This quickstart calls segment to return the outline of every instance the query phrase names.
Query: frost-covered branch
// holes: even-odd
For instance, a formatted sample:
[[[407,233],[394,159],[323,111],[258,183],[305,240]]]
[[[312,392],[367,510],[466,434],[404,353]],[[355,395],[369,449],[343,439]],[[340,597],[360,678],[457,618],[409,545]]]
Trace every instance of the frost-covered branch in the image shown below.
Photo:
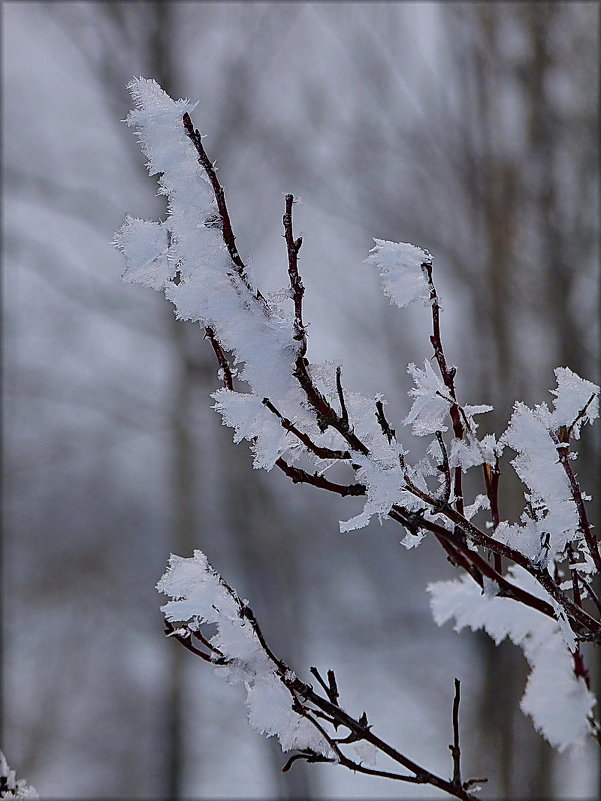
[[[341,366],[312,362],[303,307],[304,289],[298,261],[303,239],[293,234],[294,195],[286,194],[283,222],[287,259],[288,288],[262,295],[249,268],[240,258],[223,188],[190,116],[195,105],[186,100],[172,101],[155,82],[137,78],[129,86],[137,105],[125,122],[136,128],[151,174],[159,173],[159,191],[168,197],[167,219],[154,223],[127,217],[115,241],[127,259],[124,280],[163,290],[181,319],[199,322],[214,351],[223,387],[211,395],[224,423],[234,429],[234,442],[249,441],[257,469],[279,468],[290,480],[341,495],[364,497],[364,508],[354,517],[339,524],[342,533],[363,528],[373,520],[391,519],[405,528],[404,547],[415,548],[428,533],[436,537],[451,563],[465,572],[458,580],[430,586],[435,621],[485,629],[497,642],[506,635],[522,648],[532,669],[522,705],[542,734],[559,749],[578,745],[586,734],[599,735],[581,642],[601,643],[600,605],[591,584],[601,570],[599,545],[585,508],[588,501],[573,466],[581,430],[599,417],[599,388],[565,367],[557,368],[553,405],[529,407],[517,401],[505,432],[479,438],[477,418],[493,407],[463,403],[458,390],[457,369],[447,360],[441,332],[441,302],[434,281],[432,255],[417,246],[376,239],[366,261],[378,269],[383,292],[401,309],[417,301],[431,309],[433,358],[407,368],[413,380],[411,403],[401,427],[389,423],[383,397],[367,398],[343,386]],[[286,689],[286,710],[301,718],[307,736],[289,761],[335,761],[350,768],[340,742],[330,737],[324,727],[340,720],[334,684],[318,680],[327,696],[312,697],[304,684],[285,679],[287,667],[277,681]],[[195,654],[226,669],[231,664],[231,651],[185,627],[169,632]],[[525,487],[523,512],[517,521],[502,520],[502,471],[513,468]],[[479,473],[483,492],[464,498],[464,475],[473,468]],[[427,441],[426,455],[415,459],[399,430]],[[349,734],[374,745],[366,725],[347,719]],[[256,620],[242,613],[273,665],[279,665],[263,641]],[[346,483],[331,482],[324,474],[335,463],[347,471]],[[459,743],[453,741],[454,789],[460,784]],[[427,774],[396,759],[415,774],[410,782]],[[509,448],[516,454],[506,465]]]
[[[176,639],[195,655],[214,665],[218,673],[230,683],[244,685],[250,724],[262,733],[277,737],[284,751],[298,751],[283,765],[286,771],[298,760],[335,763],[360,773],[409,783],[431,785],[454,797],[467,801],[476,797],[468,792],[475,780],[461,781],[458,710],[459,702],[457,682],[453,707],[452,779],[445,779],[422,767],[374,734],[365,713],[356,718],[340,707],[338,686],[333,671],[328,671],[327,685],[317,668],[310,668],[326,695],[320,694],[309,684],[302,681],[271,649],[248,603],[240,599],[235,592],[209,565],[204,554],[196,550],[192,558],[171,556],[168,569],[156,588],[171,599],[162,609],[166,619],[166,634]],[[385,757],[411,773],[402,773],[377,767],[377,760]],[[205,624],[214,624],[218,631],[209,639],[201,632]],[[201,644],[204,650],[191,643],[193,639]],[[349,733],[340,737],[341,727]]]
[[[10,768],[2,751],[0,751],[0,799],[12,799],[15,801],[32,801],[39,798],[37,791],[25,780],[16,778],[16,772]]]

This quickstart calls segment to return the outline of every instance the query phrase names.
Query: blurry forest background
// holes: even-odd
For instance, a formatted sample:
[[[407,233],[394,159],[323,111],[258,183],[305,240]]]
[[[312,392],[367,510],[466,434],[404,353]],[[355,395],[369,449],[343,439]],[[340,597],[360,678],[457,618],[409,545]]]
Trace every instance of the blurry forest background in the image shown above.
[[[234,447],[207,394],[218,387],[213,355],[198,326],[174,322],[172,306],[152,291],[121,284],[122,258],[109,245],[126,212],[151,219],[165,212],[133,135],[122,123],[131,103],[124,84],[134,75],[156,78],[171,95],[201,100],[194,117],[225,186],[242,256],[250,256],[262,286],[273,290],[288,282],[281,224],[284,192],[302,196],[294,226],[304,238],[300,264],[305,284],[310,356],[343,365],[345,387],[385,395],[396,431],[408,410],[406,362],[429,358],[429,317],[422,308],[399,313],[378,293],[376,272],[363,263],[374,237],[415,243],[432,251],[444,307],[443,332],[462,400],[496,406],[486,425],[502,432],[515,399],[533,403],[550,399],[554,366],[565,365],[598,383],[599,175],[599,6],[595,3],[354,3],[6,2],[2,4],[4,71],[4,741],[6,758],[47,797],[159,798],[432,797],[429,790],[356,776],[330,766],[302,766],[282,775],[279,747],[248,728],[240,693],[163,635],[156,584],[171,552],[189,556],[197,546],[252,605],[274,648],[304,676],[309,665],[336,669],[343,704],[356,714],[366,709],[379,734],[431,769],[449,773],[453,677],[462,678],[464,774],[490,777],[483,798],[594,797],[599,769],[593,745],[574,760],[552,753],[518,709],[526,675],[521,652],[479,636],[436,628],[429,613],[426,582],[453,575],[439,548],[429,542],[410,552],[398,544],[403,532],[391,521],[354,535],[339,535],[337,521],[353,514],[353,503],[288,483],[283,474],[253,472],[247,446]],[[599,486],[592,432],[576,466],[586,490]],[[522,489],[508,484],[501,514],[515,516]]]

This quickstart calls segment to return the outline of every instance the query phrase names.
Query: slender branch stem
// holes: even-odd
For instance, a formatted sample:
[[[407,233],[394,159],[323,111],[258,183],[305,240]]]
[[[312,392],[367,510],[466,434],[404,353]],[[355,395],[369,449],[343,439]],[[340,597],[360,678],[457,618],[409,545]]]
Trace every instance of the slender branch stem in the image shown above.
[[[566,435],[567,442],[569,440],[573,430],[577,424],[579,420],[584,417],[589,407],[596,397],[596,393],[592,393],[584,406],[579,412],[567,430]]]
[[[302,237],[294,238],[292,226],[292,210],[294,199],[293,194],[287,194],[285,198],[285,212],[283,218],[283,223],[288,256],[288,270],[295,311],[294,330],[295,328],[294,339],[300,343],[299,356],[304,357],[307,350],[306,330],[303,322],[302,305],[305,289],[298,270],[298,254],[302,245]]]
[[[376,400],[376,417],[382,431],[382,432],[387,439],[389,444],[391,444],[392,440],[396,438],[396,432],[389,424],[385,414],[383,404],[381,400]]]
[[[229,363],[221,346],[215,336],[213,329],[210,327],[205,327],[205,336],[209,339],[217,360],[220,369],[222,374],[222,379],[225,387],[230,390],[233,390],[233,377]]]
[[[223,188],[220,183],[214,166],[203,147],[201,134],[194,126],[187,111],[182,118],[186,133],[192,142],[198,154],[198,161],[204,169],[211,184],[221,221],[222,235],[229,254],[238,275],[250,293],[258,299],[262,300],[266,309],[264,298],[260,292],[252,287],[247,274],[247,267],[240,256],[235,242],[236,238],[233,231]]]
[[[305,357],[306,345],[306,337],[304,325],[302,321],[302,298],[304,290],[298,271],[298,251],[302,243],[302,239],[294,239],[293,228],[292,209],[294,200],[292,195],[286,195],[286,210],[283,218],[288,254],[289,273],[295,308],[295,339],[300,337],[301,348],[295,363],[294,375],[306,395],[309,404],[314,410],[319,427],[325,431],[328,427],[332,427],[340,433],[351,448],[365,455],[369,453],[367,446],[356,436],[349,423],[344,406],[341,416],[336,412],[328,401],[315,385],[309,371],[309,363]]]
[[[460,787],[456,787],[452,782],[439,777],[417,764],[375,735],[372,731],[350,716],[343,710],[320,696],[308,685],[304,684],[297,678],[294,683],[294,689],[316,706],[326,712],[351,731],[359,735],[361,739],[365,740],[387,755],[396,762],[412,772],[420,780],[416,783],[429,784],[438,788],[457,798],[469,800],[475,798]]]
[[[593,618],[575,604],[570,599],[551,578],[546,570],[534,564],[520,552],[490,537],[450,506],[442,508],[437,507],[436,499],[421,491],[414,485],[408,485],[408,490],[435,508],[452,522],[477,545],[482,546],[509,559],[529,572],[539,583],[565,610],[569,618],[573,620],[576,625],[575,629],[577,633],[594,632],[596,636],[601,637],[601,623]],[[421,527],[448,537],[448,531],[434,522],[424,519],[419,521]],[[496,582],[503,578],[494,569],[489,567],[493,571]],[[508,589],[513,586],[507,581]]]
[[[499,481],[501,473],[499,465],[499,458],[496,457],[494,467],[485,462],[483,465],[483,470],[487,495],[490,503],[492,522],[492,532],[496,530],[500,522],[498,497]],[[498,554],[494,552],[494,563],[496,571],[502,573],[502,557]]]
[[[589,523],[579,483],[571,467],[569,456],[569,444],[563,446],[558,448],[559,459],[567,476],[570,486],[572,496],[577,508],[580,526],[593,561],[598,572],[601,573],[601,556],[597,539],[593,534]],[[551,437],[557,446],[561,445],[560,441],[555,432],[550,432]]]
[[[367,741],[402,766],[414,773],[419,783],[429,784],[465,801],[472,801],[474,797],[452,782],[439,777],[414,762],[374,734],[365,722],[356,720],[345,712],[337,703],[322,697],[306,684],[292,674],[288,667],[274,655],[268,646],[258,623],[248,606],[241,605],[256,634],[258,639],[265,651],[277,667],[281,678],[286,686],[355,734],[361,739]],[[343,756],[344,761],[351,762],[341,754],[338,744],[333,741],[318,722],[312,721],[333,747],[339,756]],[[405,780],[403,776],[396,776],[397,779]],[[235,593],[230,589],[236,599]]]
[[[456,677],[454,683],[455,691],[453,705],[453,713],[452,717],[453,723],[453,744],[449,746],[452,755],[453,763],[453,783],[457,786],[462,786],[461,769],[461,754],[460,745],[459,722],[460,692],[460,682]]]
[[[280,421],[283,428],[293,434],[313,453],[320,458],[325,459],[350,460],[351,456],[348,451],[340,451],[317,445],[311,439],[308,435],[298,429],[299,428],[288,419],[284,417],[268,398],[264,398],[262,402]]]
[[[447,451],[442,433],[443,432],[437,431],[436,436],[441,451],[442,459],[442,465],[441,465],[445,479],[445,484],[443,498],[443,503],[448,506],[451,493],[451,476]]]
[[[358,483],[347,485],[342,485],[329,481],[317,473],[311,474],[300,468],[290,465],[284,459],[280,458],[274,463],[295,483],[307,483],[319,488],[327,490],[338,494],[343,497],[352,496],[359,496],[367,494],[365,485]]]
[[[349,423],[349,418],[344,396],[344,393],[341,381],[341,368],[338,366],[336,369],[336,384],[341,410],[341,418],[340,418],[344,425],[348,427]]]

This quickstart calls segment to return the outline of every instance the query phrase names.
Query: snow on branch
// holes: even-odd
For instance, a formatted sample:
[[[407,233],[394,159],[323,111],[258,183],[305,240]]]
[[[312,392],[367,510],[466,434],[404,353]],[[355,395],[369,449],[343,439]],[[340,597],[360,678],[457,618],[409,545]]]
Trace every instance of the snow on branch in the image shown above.
[[[421,300],[432,318],[431,351],[422,368],[408,365],[414,382],[402,432],[430,439],[424,456],[416,461],[387,418],[383,396],[366,397],[346,388],[340,364],[312,362],[303,305],[305,289],[300,273],[301,237],[294,236],[294,196],[286,194],[282,221],[286,251],[288,288],[262,295],[247,264],[240,257],[223,187],[190,115],[196,106],[186,100],[173,101],[154,81],[140,78],[128,84],[136,105],[125,122],[136,129],[151,174],[158,174],[159,190],[168,200],[166,219],[155,223],[127,217],[114,242],[127,259],[124,280],[164,291],[179,319],[199,322],[214,351],[223,387],[211,395],[224,423],[234,429],[234,440],[250,442],[256,468],[280,470],[291,480],[344,496],[364,496],[363,510],[339,526],[343,533],[363,528],[374,519],[390,519],[405,528],[404,546],[416,547],[427,534],[435,538],[452,564],[465,573],[459,581],[430,587],[436,622],[454,617],[457,627],[483,628],[498,642],[504,635],[523,648],[532,670],[521,706],[544,736],[560,750],[581,742],[586,731],[600,740],[581,642],[601,644],[600,602],[591,582],[601,571],[601,554],[574,465],[574,445],[584,426],[599,417],[599,388],[565,367],[557,368],[553,405],[530,408],[517,401],[505,433],[479,437],[476,418],[493,407],[463,403],[456,385],[457,369],[448,360],[441,333],[441,305],[434,281],[432,255],[414,245],[377,240],[366,261],[379,268],[382,290],[399,309]],[[253,615],[197,552],[191,560],[174,557],[158,587],[173,599],[164,607],[171,636],[246,688],[250,720],[259,730],[278,737],[284,749],[296,748],[307,761],[334,761],[350,766],[337,741],[327,734],[322,723],[343,720],[334,695],[318,699],[268,649]],[[517,522],[502,519],[501,475],[512,467],[526,487],[523,512]],[[443,787],[382,743],[377,747],[415,774],[408,781],[425,781],[461,798],[469,787],[454,780]],[[465,498],[463,475],[470,470],[479,471],[482,491]],[[367,726],[346,718],[351,737],[374,744]],[[346,470],[346,483],[331,482],[324,474],[334,463]],[[200,630],[208,621],[219,626],[216,638],[206,639]],[[558,709],[548,710],[546,686],[553,686]],[[503,464],[508,448],[516,454],[508,465]]]
[[[555,372],[558,382],[554,412],[550,411],[545,403],[531,409],[521,403],[516,403],[507,429],[501,439],[517,453],[511,464],[529,491],[524,495],[527,503],[520,525],[501,524],[494,535],[500,540],[517,547],[535,563],[546,566],[565,554],[569,545],[582,554],[583,561],[580,571],[588,573],[601,567],[598,547],[591,534],[584,507],[584,499],[575,479],[570,463],[576,457],[576,453],[569,453],[570,432],[577,439],[582,422],[591,422],[598,417],[598,401],[599,387],[582,379],[566,368],[558,368]]]
[[[37,791],[25,780],[16,778],[16,772],[10,768],[2,751],[0,751],[0,799],[12,799],[15,801],[32,801],[39,798]]]
[[[501,597],[493,592],[481,591],[468,575],[456,580],[433,583],[428,586],[434,620],[439,626],[452,619],[457,632],[466,626],[473,630],[484,629],[497,645],[506,637],[522,648],[531,668],[521,706],[524,713],[530,715],[537,730],[559,751],[570,748],[579,748],[590,734],[591,715],[596,700],[588,688],[584,677],[575,675],[573,657],[576,647],[574,636],[564,618],[559,623],[509,598]],[[528,574],[518,567],[512,567],[509,572],[515,584],[537,594],[541,593],[540,589]]]
[[[173,599],[161,608],[167,621],[179,624],[175,632],[190,638],[200,635],[202,623],[217,624],[217,634],[212,637],[207,646],[211,661],[220,666],[222,675],[232,684],[241,684],[245,687],[250,724],[261,733],[277,736],[284,751],[295,749],[312,751],[329,759],[333,757],[332,749],[319,730],[310,720],[294,711],[295,697],[287,685],[292,679],[270,655],[263,646],[252,623],[247,607],[210,567],[205,556],[196,550],[192,558],[170,557],[168,572],[158,582],[157,589]]]
[[[167,571],[157,584],[157,589],[172,599],[161,608],[167,622],[167,634],[180,642],[195,655],[212,664],[220,675],[233,685],[240,684],[245,687],[249,724],[261,733],[278,738],[283,751],[297,750],[283,768],[287,771],[298,759],[339,764],[356,772],[416,784],[429,784],[465,801],[476,798],[468,791],[478,780],[463,781],[461,777],[459,733],[459,688],[457,680],[453,711],[454,741],[452,746],[453,762],[453,778],[445,779],[420,766],[376,736],[372,731],[365,713],[355,719],[339,705],[339,691],[334,672],[328,671],[326,682],[315,666],[310,669],[324,693],[320,693],[297,677],[293,671],[272,652],[247,601],[242,601],[231,587],[212,569],[203,553],[197,550],[190,559],[171,555]],[[410,773],[401,773],[375,767],[382,758],[397,764]],[[205,624],[214,624],[218,630],[210,638],[202,632]],[[341,737],[340,727],[349,733]]]
[[[420,299],[427,304],[430,300],[430,289],[428,277],[422,266],[432,262],[431,256],[425,251],[409,243],[397,243],[378,239],[374,239],[375,245],[370,252],[367,261],[379,268],[380,273],[382,290],[398,308],[403,308]]]

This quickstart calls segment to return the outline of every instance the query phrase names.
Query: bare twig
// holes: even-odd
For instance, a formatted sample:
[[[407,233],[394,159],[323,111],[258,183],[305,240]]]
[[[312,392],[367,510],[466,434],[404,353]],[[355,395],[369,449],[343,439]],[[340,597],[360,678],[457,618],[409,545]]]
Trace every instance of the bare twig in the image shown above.
[[[351,448],[365,455],[370,452],[365,445],[355,434],[349,424],[348,415],[345,415],[345,406],[340,416],[333,408],[329,402],[316,386],[309,372],[309,361],[305,358],[306,344],[306,337],[304,325],[302,321],[302,298],[304,290],[298,271],[298,251],[302,243],[302,238],[294,240],[292,212],[294,199],[292,195],[286,195],[286,211],[283,218],[288,254],[288,268],[295,307],[295,340],[300,337],[301,347],[295,363],[294,376],[298,381],[316,415],[317,422],[321,430],[325,431],[328,427],[332,427],[342,435]]]
[[[295,483],[307,483],[319,488],[327,490],[338,494],[344,497],[349,496],[360,496],[366,494],[366,489],[365,485],[358,483],[347,485],[342,485],[329,481],[317,473],[311,474],[300,468],[290,465],[280,457],[275,464]]]
[[[294,337],[300,344],[299,356],[304,358],[307,348],[306,330],[303,322],[302,303],[305,289],[298,270],[298,254],[302,245],[302,237],[294,238],[292,227],[292,210],[294,199],[293,194],[287,194],[285,198],[285,210],[283,221],[288,257],[288,269],[295,313],[294,327],[295,331]]]
[[[444,474],[445,480],[445,485],[443,497],[443,502],[445,505],[449,505],[451,490],[451,474],[450,472],[448,456],[442,433],[443,432],[437,431],[436,436],[441,451],[442,459],[442,463],[441,468]]]
[[[392,441],[396,436],[396,432],[389,424],[385,415],[383,405],[381,400],[376,400],[376,417],[382,431],[382,432],[387,439],[390,445]]]
[[[451,506],[442,511],[477,544],[496,552],[525,568],[564,609],[576,633],[587,639],[601,640],[601,624],[583,610],[576,606],[551,578],[545,570],[534,565],[522,554],[506,545],[490,538],[470,522],[463,518],[463,523],[457,512]],[[440,539],[448,541],[477,567],[479,571],[497,584],[500,596],[512,598],[533,608],[554,619],[556,615],[554,608],[542,599],[511,583],[475,551],[467,548],[465,542],[457,539],[455,531],[451,532],[439,524],[426,518],[419,518],[415,525],[433,533]],[[404,525],[409,514],[399,506],[394,506],[389,515]]]
[[[464,433],[456,397],[454,382],[456,371],[455,367],[448,368],[441,337],[440,326],[440,307],[439,300],[432,276],[432,262],[430,260],[421,264],[422,269],[426,274],[430,290],[430,299],[432,306],[433,333],[430,338],[443,381],[448,390],[453,402],[450,411],[455,437],[462,440]]]
[[[282,768],[282,772],[288,772],[294,763],[299,760],[304,760],[310,763],[336,763],[336,758],[329,758],[315,752],[300,752],[290,757]]]
[[[575,631],[581,634],[584,630],[595,633],[595,637],[601,637],[601,624],[577,606],[573,602],[561,589],[544,568],[534,563],[519,551],[489,536],[451,506],[442,507],[435,498],[420,489],[405,475],[406,489],[442,514],[454,524],[455,545],[466,535],[473,542],[505,557],[522,567],[536,579],[539,583],[564,609],[569,618],[576,624]],[[449,533],[445,528],[423,518],[420,522],[420,527],[448,537]],[[404,512],[400,507],[396,506],[392,508]],[[501,576],[494,571],[495,576]],[[457,537],[458,531],[461,536]]]
[[[338,701],[339,695],[336,681],[334,671],[328,669],[328,683],[325,682],[319,671],[316,667],[311,667],[310,672],[318,681],[326,693],[329,699],[333,704],[338,705]]]
[[[341,420],[344,425],[348,427],[349,423],[349,418],[344,396],[344,393],[341,381],[341,368],[338,366],[336,369],[336,384],[341,410]]]
[[[455,690],[453,706],[453,744],[449,746],[452,755],[453,765],[453,776],[452,781],[457,786],[462,786],[461,771],[461,754],[460,745],[459,722],[460,692],[460,681],[455,677],[454,684]]]

